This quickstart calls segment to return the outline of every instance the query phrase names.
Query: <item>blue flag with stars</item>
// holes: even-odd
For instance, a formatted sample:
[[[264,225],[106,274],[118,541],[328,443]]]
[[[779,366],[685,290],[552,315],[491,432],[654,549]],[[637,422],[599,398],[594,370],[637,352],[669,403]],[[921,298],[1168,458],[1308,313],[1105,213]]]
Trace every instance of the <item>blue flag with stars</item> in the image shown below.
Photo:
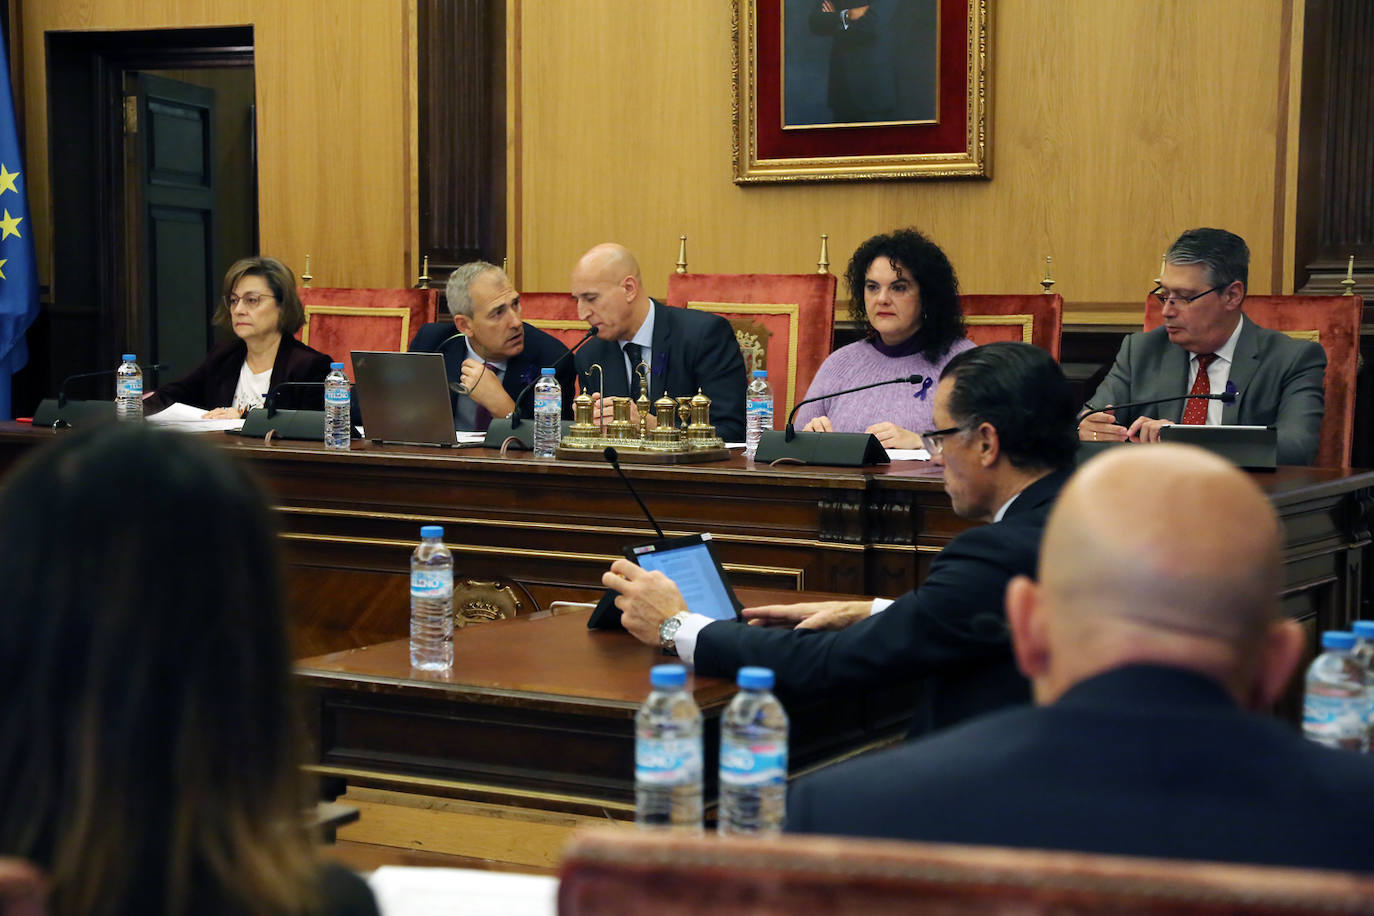
[[[27,363],[26,332],[38,313],[38,283],[35,254],[16,121],[5,49],[0,42],[0,150],[0,296],[0,420],[11,419],[11,377]]]

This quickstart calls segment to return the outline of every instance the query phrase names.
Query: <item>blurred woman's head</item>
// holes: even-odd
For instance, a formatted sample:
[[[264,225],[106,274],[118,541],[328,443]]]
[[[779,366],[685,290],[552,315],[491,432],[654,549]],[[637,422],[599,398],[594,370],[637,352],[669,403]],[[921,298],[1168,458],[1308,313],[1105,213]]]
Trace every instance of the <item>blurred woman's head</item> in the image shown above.
[[[32,455],[12,471],[0,492],[0,578],[9,594],[0,609],[0,706],[0,854],[32,859],[50,872],[55,912],[295,911],[310,898],[314,868],[301,817],[299,720],[291,696],[289,644],[280,596],[275,532],[260,490],[242,470],[201,440],[137,424],[118,424],[74,435]]]
[[[956,275],[949,260],[938,246],[912,227],[870,237],[855,250],[846,272],[846,281],[850,291],[852,318],[864,328],[866,337],[896,347],[920,333],[920,352],[932,362],[941,358],[953,343],[965,336]]]
[[[304,311],[296,289],[294,275],[283,263],[275,259],[261,256],[241,259],[230,267],[224,278],[221,300],[213,318],[215,324],[229,328],[239,337],[270,336],[273,332],[293,336],[305,323]]]

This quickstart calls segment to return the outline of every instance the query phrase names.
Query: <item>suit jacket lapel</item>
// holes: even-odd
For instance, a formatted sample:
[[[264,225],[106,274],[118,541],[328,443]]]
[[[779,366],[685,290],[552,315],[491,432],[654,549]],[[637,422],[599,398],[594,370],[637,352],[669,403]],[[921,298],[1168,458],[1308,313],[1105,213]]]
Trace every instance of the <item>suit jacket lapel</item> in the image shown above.
[[[662,396],[665,389],[671,340],[670,317],[667,306],[651,299],[655,323],[652,340],[649,379],[649,398],[651,402]],[[675,396],[679,394],[695,395],[695,392],[674,392]]]
[[[1244,393],[1249,387],[1259,363],[1258,336],[1256,326],[1242,313],[1242,328],[1234,352],[1228,379],[1241,395],[1235,402],[1223,405],[1222,420],[1223,424],[1232,425],[1238,424]]]

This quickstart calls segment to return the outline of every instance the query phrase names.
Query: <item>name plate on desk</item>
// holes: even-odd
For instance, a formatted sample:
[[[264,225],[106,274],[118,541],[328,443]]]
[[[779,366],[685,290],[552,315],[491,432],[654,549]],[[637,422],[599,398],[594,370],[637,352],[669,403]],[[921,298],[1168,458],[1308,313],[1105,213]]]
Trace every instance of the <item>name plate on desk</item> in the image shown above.
[[[789,442],[785,431],[763,430],[755,457],[755,463],[766,464],[780,459],[801,464],[852,467],[858,467],[889,463],[888,455],[876,437],[869,433],[795,432]]]
[[[323,441],[325,416],[324,411],[279,409],[270,418],[265,408],[255,408],[248,413],[241,429],[236,434],[249,438],[261,438],[267,434],[269,430],[275,430],[275,438],[287,439]]]

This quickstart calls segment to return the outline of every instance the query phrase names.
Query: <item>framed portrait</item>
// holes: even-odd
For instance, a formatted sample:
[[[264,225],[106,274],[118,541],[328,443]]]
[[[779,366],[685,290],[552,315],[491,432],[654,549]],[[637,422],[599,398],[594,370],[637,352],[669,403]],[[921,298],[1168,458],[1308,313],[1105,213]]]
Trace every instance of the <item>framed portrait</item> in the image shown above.
[[[989,0],[734,0],[734,155],[736,183],[990,177],[990,119]]]

